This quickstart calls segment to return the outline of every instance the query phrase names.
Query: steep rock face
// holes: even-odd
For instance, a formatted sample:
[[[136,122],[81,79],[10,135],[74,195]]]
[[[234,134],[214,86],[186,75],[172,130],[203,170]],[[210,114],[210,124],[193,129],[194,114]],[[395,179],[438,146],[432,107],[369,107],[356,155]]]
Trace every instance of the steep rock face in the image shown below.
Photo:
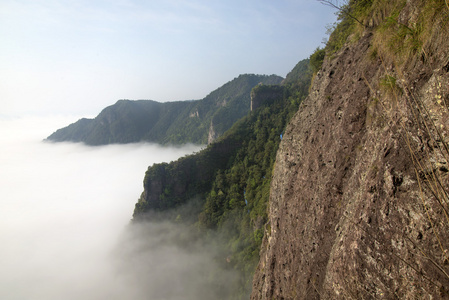
[[[366,30],[357,43],[342,49],[331,59],[326,59],[313,84],[311,92],[287,128],[277,155],[270,195],[269,216],[259,262],[253,281],[252,299],[424,299],[448,297],[449,278],[448,274],[449,224],[444,213],[448,203],[439,204],[430,187],[438,180],[443,194],[448,190],[447,165],[443,149],[449,120],[444,101],[449,102],[449,46],[441,37],[441,24],[437,24],[439,33],[432,34],[427,43],[423,45],[427,56],[414,55],[400,68],[384,57],[372,55],[376,42],[372,32]],[[409,23],[416,14],[416,1],[410,1],[399,16]],[[392,84],[385,84],[386,79],[398,79]]]
[[[149,167],[145,174],[144,183],[144,190],[136,204],[133,216],[136,219],[145,219],[146,215],[149,211],[163,211],[174,208],[185,203],[199,195],[202,195],[211,188],[211,180],[210,179],[214,177],[217,171],[224,168],[227,164],[231,155],[241,146],[241,141],[230,138],[213,143],[196,155],[189,155],[170,163],[155,164]]]
[[[259,84],[259,85],[253,88],[251,92],[251,101],[250,110],[253,111],[260,107],[271,103],[278,99],[283,97],[283,93],[284,91],[282,86],[276,85],[263,85]]]
[[[217,134],[214,129],[213,122],[214,121],[211,121],[209,129],[208,138],[208,144],[210,144],[218,137]]]

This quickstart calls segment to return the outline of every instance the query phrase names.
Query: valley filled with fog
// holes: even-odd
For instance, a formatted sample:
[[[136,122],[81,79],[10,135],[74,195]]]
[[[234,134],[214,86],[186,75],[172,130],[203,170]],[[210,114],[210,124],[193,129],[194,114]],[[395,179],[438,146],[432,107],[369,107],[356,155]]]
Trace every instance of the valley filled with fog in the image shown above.
[[[142,183],[147,167],[155,162],[170,161],[186,154],[198,151],[201,147],[192,145],[180,148],[170,148],[147,144],[114,145],[97,147],[88,147],[81,144],[43,142],[42,139],[62,124],[67,124],[67,118],[22,118],[16,119],[0,120],[0,245],[0,299],[182,299],[211,296],[203,285],[201,275],[207,274],[203,268],[214,268],[213,263],[207,257],[211,250],[201,253],[199,245],[187,250],[170,241],[171,237],[183,235],[182,229],[173,224],[161,222],[144,226],[136,226],[132,232],[128,229],[135,203],[143,190]]]

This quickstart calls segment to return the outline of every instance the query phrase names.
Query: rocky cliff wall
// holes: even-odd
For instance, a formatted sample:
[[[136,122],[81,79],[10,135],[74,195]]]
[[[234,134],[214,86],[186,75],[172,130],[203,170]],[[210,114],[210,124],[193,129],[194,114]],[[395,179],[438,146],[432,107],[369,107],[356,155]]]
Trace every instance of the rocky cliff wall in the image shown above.
[[[260,107],[264,105],[268,105],[279,99],[283,97],[284,90],[283,86],[277,85],[266,85],[260,84],[253,88],[250,95],[251,96],[250,111],[253,111]]]
[[[259,264],[254,277],[252,299],[441,299],[449,297],[449,272],[448,259],[449,239],[448,198],[447,129],[449,125],[449,51],[447,19],[436,17],[428,27],[420,49],[401,57],[382,47],[386,41],[379,32],[370,27],[364,30],[357,42],[349,44],[331,57],[326,58],[312,85],[310,94],[286,129],[276,160],[271,188],[269,208],[270,221],[266,226]],[[400,11],[398,21],[409,28],[415,24],[424,5],[422,1],[407,1]],[[380,23],[378,15],[374,15],[369,24]],[[383,10],[383,17],[387,18],[388,12]]]

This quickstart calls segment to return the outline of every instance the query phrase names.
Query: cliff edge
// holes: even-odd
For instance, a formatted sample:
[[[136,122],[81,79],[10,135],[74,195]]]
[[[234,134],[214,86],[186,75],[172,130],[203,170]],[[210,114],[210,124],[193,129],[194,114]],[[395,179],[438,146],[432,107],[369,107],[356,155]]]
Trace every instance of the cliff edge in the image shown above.
[[[355,15],[364,25],[354,25],[345,45],[332,54],[329,48],[321,69],[316,75],[309,95],[287,127],[276,158],[271,186],[269,206],[269,222],[266,226],[259,264],[253,279],[252,299],[443,299],[449,297],[449,260],[448,176],[449,80],[449,44],[447,40],[449,9],[444,1],[410,1],[350,1],[350,8],[354,8],[355,3],[368,3],[363,13]]]

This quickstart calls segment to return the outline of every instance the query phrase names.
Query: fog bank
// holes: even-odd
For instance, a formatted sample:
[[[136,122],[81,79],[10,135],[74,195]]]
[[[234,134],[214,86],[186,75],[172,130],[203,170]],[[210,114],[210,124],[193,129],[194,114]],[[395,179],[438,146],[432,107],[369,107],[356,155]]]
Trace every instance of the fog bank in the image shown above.
[[[152,243],[169,233],[179,233],[179,228],[174,224],[161,222],[158,226],[135,227],[133,231],[126,231],[136,202],[143,188],[142,183],[146,167],[156,162],[170,161],[199,149],[198,145],[179,148],[168,148],[147,144],[117,145],[93,147],[69,143],[45,143],[40,140],[62,124],[67,124],[67,118],[52,119],[30,119],[0,120],[0,245],[0,299],[166,299],[176,299],[179,294],[198,296],[197,292],[189,291],[192,280],[182,283],[183,278],[201,278],[201,268],[193,270],[192,266],[212,263],[197,249],[184,250],[176,244]],[[191,286],[196,290],[205,287],[197,282]],[[140,238],[143,234],[148,237],[142,245]],[[173,293],[164,293],[169,288]]]
[[[150,299],[183,300],[206,299],[230,299],[231,294],[238,284],[239,274],[230,267],[224,266],[225,256],[218,256],[220,243],[213,237],[209,239],[199,236],[193,231],[183,225],[165,221],[134,224],[124,233],[121,239],[121,247],[117,247],[113,255],[116,275],[127,284],[128,299]]]

